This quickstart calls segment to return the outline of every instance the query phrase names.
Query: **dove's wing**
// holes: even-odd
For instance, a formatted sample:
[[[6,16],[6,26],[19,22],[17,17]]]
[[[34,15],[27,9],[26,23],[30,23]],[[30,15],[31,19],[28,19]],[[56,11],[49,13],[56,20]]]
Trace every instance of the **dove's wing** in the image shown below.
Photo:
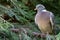
[[[52,12],[50,12],[50,22],[53,30],[54,24],[54,16]]]

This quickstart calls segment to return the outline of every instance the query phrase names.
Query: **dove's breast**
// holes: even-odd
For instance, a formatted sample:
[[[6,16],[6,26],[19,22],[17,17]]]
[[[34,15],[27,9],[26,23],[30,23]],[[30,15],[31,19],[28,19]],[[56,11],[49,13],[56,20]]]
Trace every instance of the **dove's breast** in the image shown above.
[[[38,25],[38,23],[43,23],[51,21],[50,20],[50,16],[48,12],[43,12],[41,13],[37,13],[35,17],[35,21]]]

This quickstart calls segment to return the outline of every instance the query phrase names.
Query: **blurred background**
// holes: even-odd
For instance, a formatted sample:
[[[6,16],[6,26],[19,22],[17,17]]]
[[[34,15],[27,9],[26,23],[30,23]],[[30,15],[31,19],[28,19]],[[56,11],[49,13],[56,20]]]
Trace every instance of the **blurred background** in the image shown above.
[[[36,14],[36,11],[34,9],[37,4],[43,4],[46,8],[47,10],[53,12],[55,16],[55,21],[56,27],[57,25],[60,29],[60,0],[0,0],[0,40],[38,40],[42,39],[39,37],[35,37],[37,36],[33,35],[33,32],[37,32],[40,33],[40,31],[34,21],[34,18]],[[59,34],[56,35],[56,39],[59,40],[60,38],[60,33],[58,33],[60,31],[57,30],[57,33]]]

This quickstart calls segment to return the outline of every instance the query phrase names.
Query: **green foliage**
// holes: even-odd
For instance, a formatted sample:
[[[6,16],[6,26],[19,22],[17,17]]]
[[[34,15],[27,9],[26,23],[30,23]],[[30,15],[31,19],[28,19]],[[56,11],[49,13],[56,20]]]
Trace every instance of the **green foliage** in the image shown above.
[[[55,39],[60,40],[60,32],[59,34],[55,36],[58,38]]]

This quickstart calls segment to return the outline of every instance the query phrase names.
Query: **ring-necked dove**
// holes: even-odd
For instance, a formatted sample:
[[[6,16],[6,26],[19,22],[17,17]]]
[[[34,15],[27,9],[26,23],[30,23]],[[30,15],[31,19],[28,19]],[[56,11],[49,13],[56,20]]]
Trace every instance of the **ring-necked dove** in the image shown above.
[[[43,33],[52,33],[54,26],[54,16],[52,12],[46,10],[44,6],[42,4],[38,4],[37,6],[36,4],[36,9],[34,10],[37,10],[37,13],[35,17],[35,22],[38,26],[38,27],[41,31]]]

